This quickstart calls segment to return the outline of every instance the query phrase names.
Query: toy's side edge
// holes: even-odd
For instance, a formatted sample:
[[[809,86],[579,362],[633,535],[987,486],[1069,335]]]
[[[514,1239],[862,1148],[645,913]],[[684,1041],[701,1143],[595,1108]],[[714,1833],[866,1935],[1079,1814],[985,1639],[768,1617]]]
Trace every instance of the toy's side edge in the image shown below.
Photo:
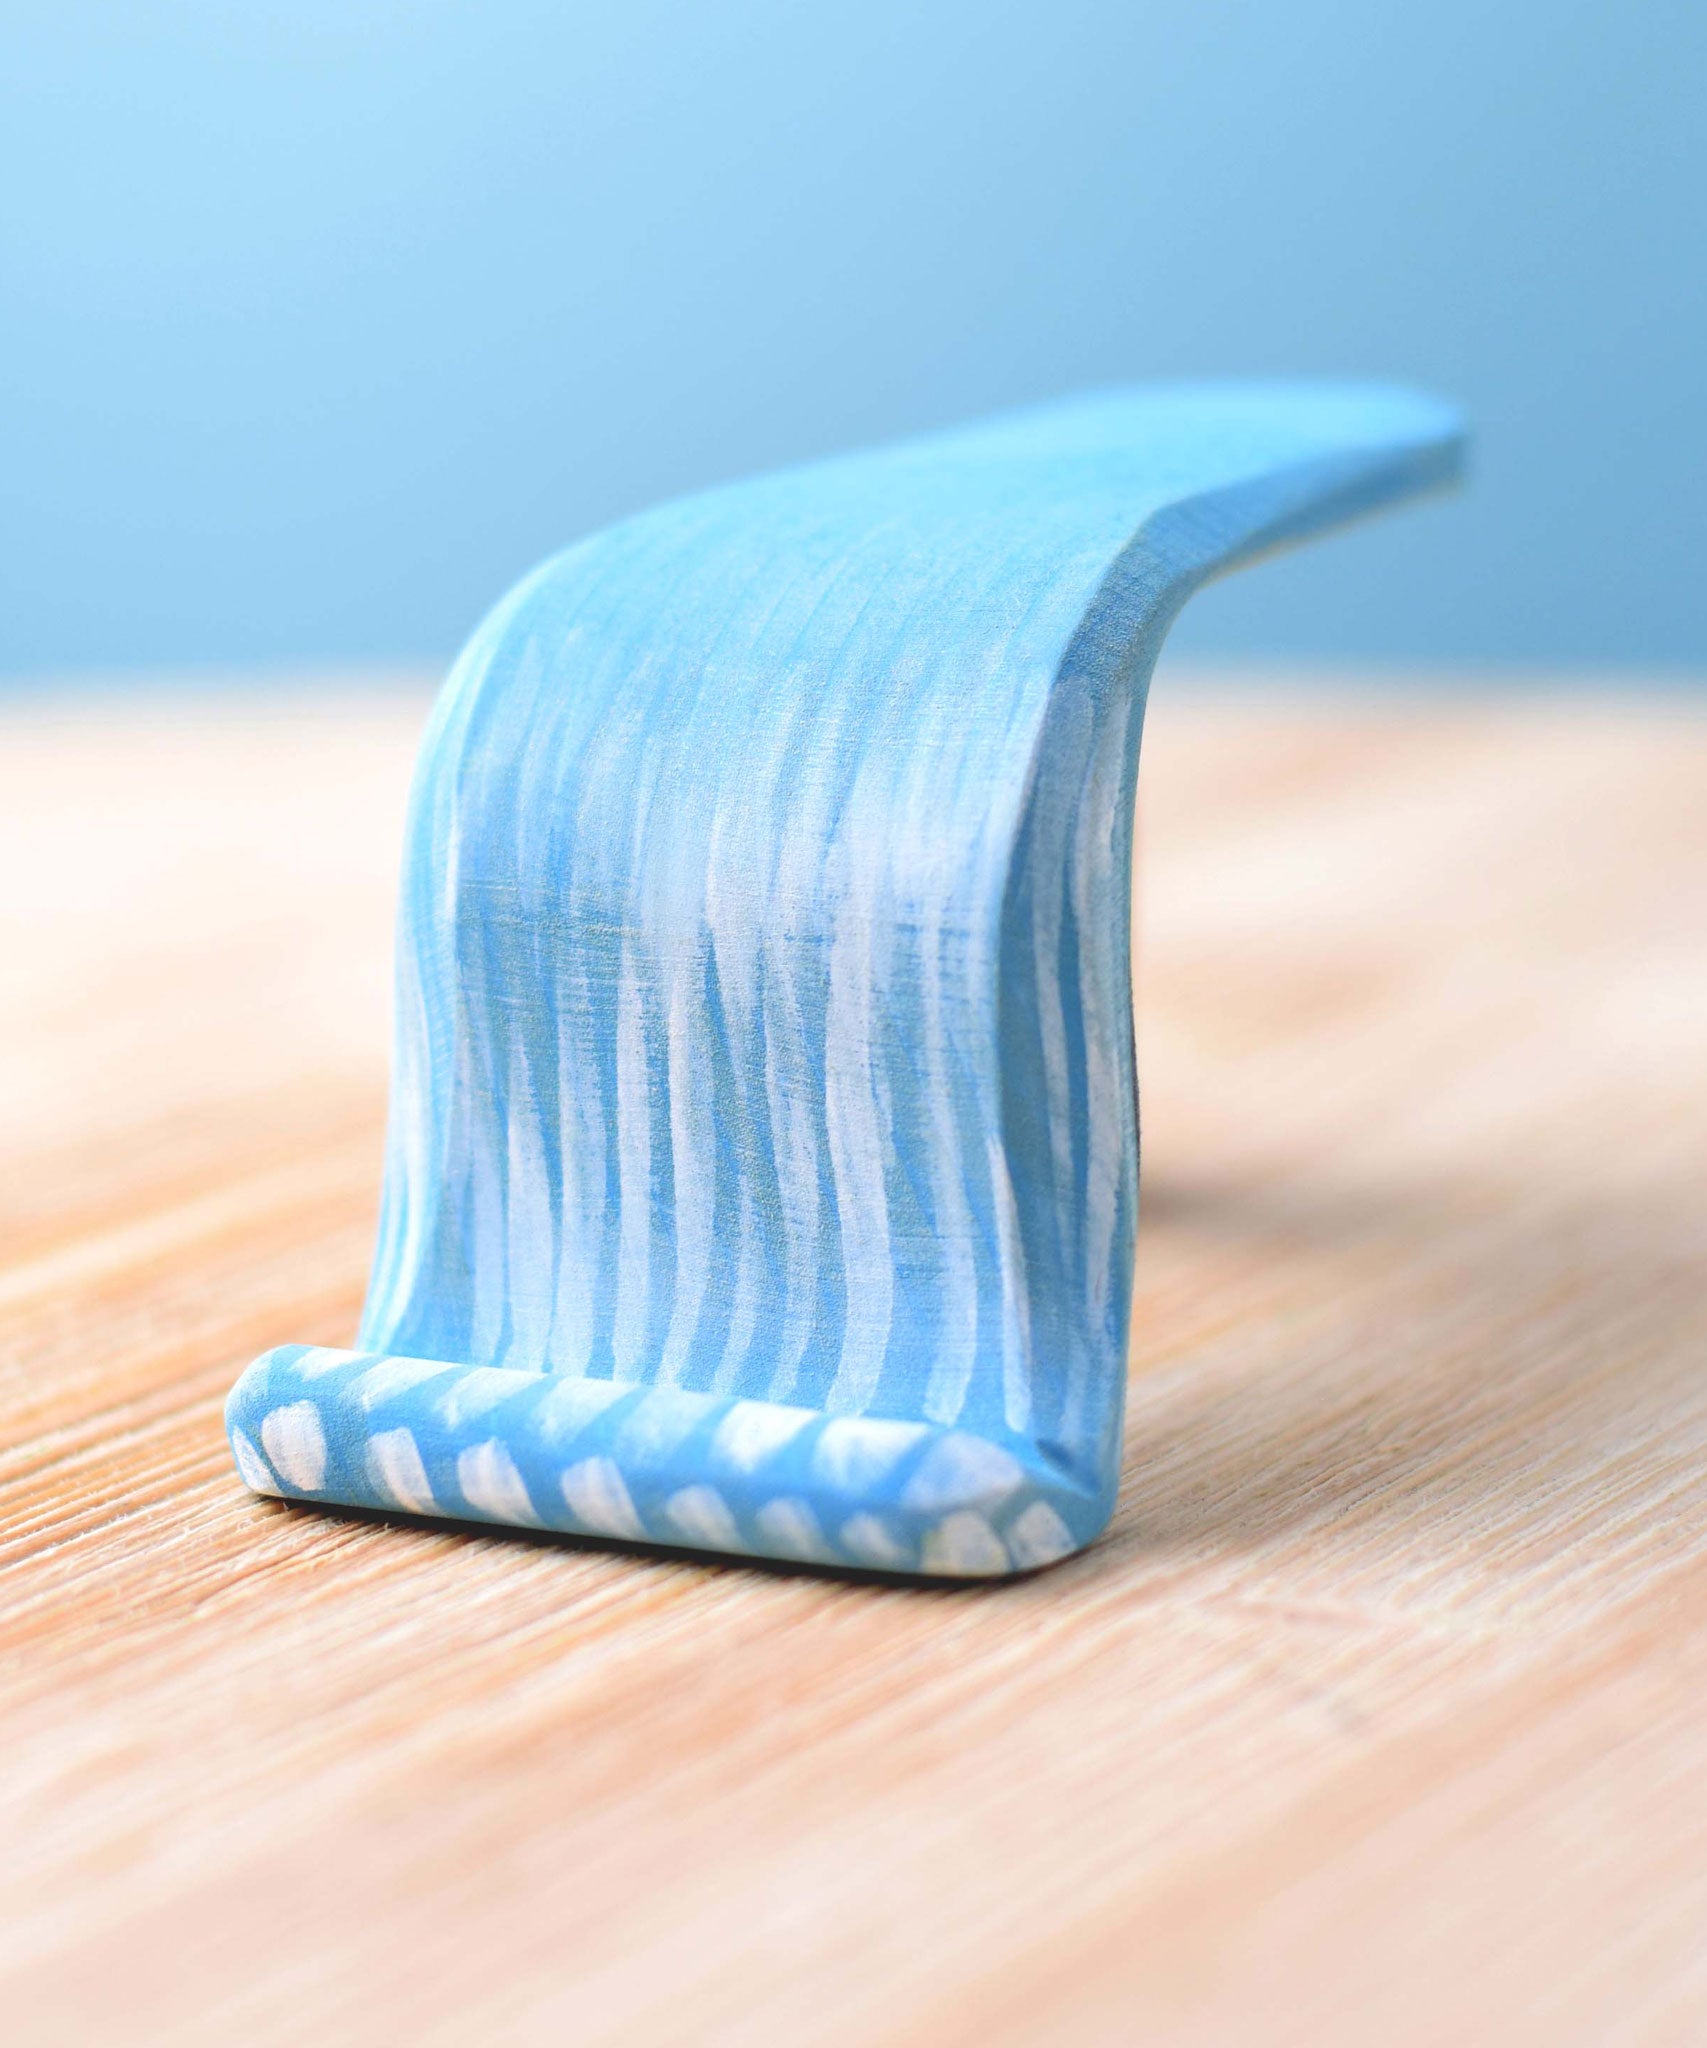
[[[1130,1301],[1138,1224],[1139,1120],[1131,950],[1133,835],[1143,728],[1151,679],[1167,636],[1193,594],[1223,573],[1430,491],[1452,487],[1461,477],[1467,442],[1462,421],[1445,407],[1430,407],[1408,437],[1308,460],[1167,506],[1140,527],[1107,569],[1063,656],[1028,772],[1027,797],[1004,888],[997,998],[1003,1074],[1003,1145],[1017,1183],[1028,1151],[1045,1183],[1060,1175],[1038,1113],[1052,1089],[1036,978],[1025,965],[1045,944],[1059,948],[1059,926],[1075,917],[1085,1043],[1101,1039],[1101,1128],[1118,1134],[1118,1157],[1106,1161],[1107,1259],[1099,1311],[1107,1327],[1111,1385],[1080,1388],[1065,1423],[1077,1443],[1074,1462],[1112,1504],[1123,1450]],[[1064,1188],[1038,1209],[1058,1209]],[[1085,1163],[1087,1182],[1096,1180],[1094,1157]]]

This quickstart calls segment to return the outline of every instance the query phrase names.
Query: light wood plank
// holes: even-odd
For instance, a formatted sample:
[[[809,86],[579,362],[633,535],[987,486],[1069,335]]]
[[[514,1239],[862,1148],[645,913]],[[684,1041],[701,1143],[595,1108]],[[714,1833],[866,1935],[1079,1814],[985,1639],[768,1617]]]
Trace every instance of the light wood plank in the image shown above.
[[[1145,1173],[1126,1491],[1110,1537],[1085,1557],[1019,1585],[894,1587],[292,1508],[247,1497],[227,1467],[218,1404],[246,1356],[276,1340],[348,1341],[371,1243],[382,1125],[391,891],[420,694],[317,690],[15,704],[0,715],[0,1498],[0,2000],[19,2041],[339,2040],[657,2042],[1699,2042],[1707,2028],[1707,1259],[1707,707],[1684,698],[1243,692],[1165,675],[1145,746],[1139,938]]]

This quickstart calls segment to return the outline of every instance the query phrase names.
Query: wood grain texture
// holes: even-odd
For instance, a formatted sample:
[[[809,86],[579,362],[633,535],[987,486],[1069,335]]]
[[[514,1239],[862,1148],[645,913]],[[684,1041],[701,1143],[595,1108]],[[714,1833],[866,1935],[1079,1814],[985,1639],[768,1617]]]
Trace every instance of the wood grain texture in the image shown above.
[[[0,1143],[0,1999],[9,2040],[744,2043],[1689,2043],[1707,2026],[1707,1115],[1707,707],[1660,699],[1244,696],[1163,673],[1154,694],[1140,808],[1139,1014],[1146,1147],[1127,1475],[1112,1533],[1084,1557],[1017,1585],[914,1588],[287,1507],[247,1496],[227,1463],[218,1405],[237,1367],[273,1340],[348,1341],[371,1249],[384,1097],[389,928],[405,781],[424,698],[324,691],[15,706],[0,716]]]

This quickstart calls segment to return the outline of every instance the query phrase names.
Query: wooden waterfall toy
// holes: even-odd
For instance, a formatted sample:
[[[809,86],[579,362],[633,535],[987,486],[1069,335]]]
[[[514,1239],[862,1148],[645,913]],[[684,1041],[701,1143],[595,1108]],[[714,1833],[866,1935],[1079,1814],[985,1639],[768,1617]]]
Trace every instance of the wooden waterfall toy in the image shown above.
[[[1188,593],[1218,570],[1454,474],[1461,430],[1447,408],[1393,388],[1275,384],[1145,388],[1089,397],[703,494],[631,519],[560,554],[504,599],[455,666],[428,729],[411,804],[399,936],[394,1087],[378,1252],[355,1351],[283,1345],[249,1367],[228,1400],[229,1439],[243,1480],[269,1494],[846,1567],[977,1577],[1042,1566],[1091,1542],[1111,1512],[1118,1478],[1138,1169],[1129,954],[1131,831],[1146,684],[1163,635]]]

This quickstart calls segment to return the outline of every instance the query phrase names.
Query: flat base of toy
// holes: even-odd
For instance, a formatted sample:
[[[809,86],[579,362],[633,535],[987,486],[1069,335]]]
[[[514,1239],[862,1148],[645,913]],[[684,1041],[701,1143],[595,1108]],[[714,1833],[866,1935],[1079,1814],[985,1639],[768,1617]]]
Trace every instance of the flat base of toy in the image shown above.
[[[846,1568],[952,1577],[995,1577],[1037,1569],[1086,1546],[1106,1522],[1111,1503],[1094,1497],[1032,1441],[674,1389],[302,1346],[279,1346],[244,1372],[227,1402],[226,1423],[242,1477],[257,1493]]]

